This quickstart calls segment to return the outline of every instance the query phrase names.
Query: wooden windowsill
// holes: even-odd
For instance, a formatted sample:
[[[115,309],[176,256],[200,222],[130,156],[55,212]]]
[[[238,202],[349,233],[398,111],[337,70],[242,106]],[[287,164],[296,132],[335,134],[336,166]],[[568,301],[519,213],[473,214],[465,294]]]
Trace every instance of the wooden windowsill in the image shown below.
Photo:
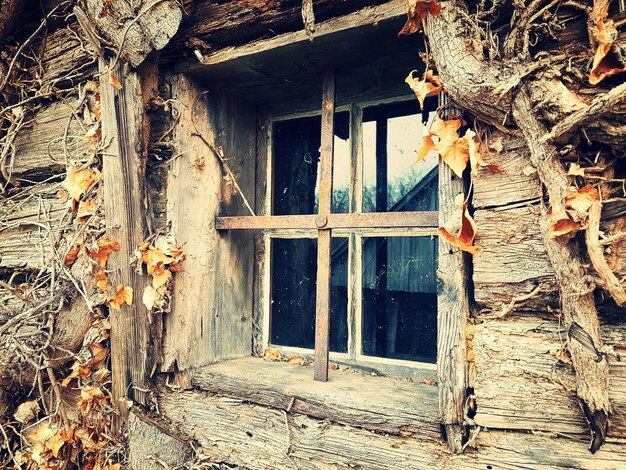
[[[312,380],[312,368],[280,362],[270,362],[259,358],[249,357],[227,361],[197,369],[192,377],[192,385],[203,390],[253,403],[351,426],[408,437],[419,435],[420,439],[440,440],[437,386],[395,378],[365,375],[348,368],[329,372],[329,383],[317,382]]]

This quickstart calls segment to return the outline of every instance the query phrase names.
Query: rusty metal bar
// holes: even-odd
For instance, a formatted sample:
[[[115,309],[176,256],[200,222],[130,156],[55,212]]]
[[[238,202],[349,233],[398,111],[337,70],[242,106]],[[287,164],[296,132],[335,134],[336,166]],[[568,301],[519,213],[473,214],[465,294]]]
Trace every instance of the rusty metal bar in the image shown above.
[[[319,230],[318,243],[316,298],[315,354],[314,369],[314,380],[324,382],[328,381],[329,345],[330,317],[330,293],[332,229],[326,226],[331,212],[334,146],[335,89],[335,71],[331,70],[325,73],[323,83],[321,122],[321,147],[320,166],[319,215],[314,219]]]
[[[340,229],[395,228],[438,228],[438,211],[422,211],[417,212],[362,213],[347,214],[309,215],[271,216],[260,216],[216,217],[216,226],[217,230],[260,230],[283,229]]]

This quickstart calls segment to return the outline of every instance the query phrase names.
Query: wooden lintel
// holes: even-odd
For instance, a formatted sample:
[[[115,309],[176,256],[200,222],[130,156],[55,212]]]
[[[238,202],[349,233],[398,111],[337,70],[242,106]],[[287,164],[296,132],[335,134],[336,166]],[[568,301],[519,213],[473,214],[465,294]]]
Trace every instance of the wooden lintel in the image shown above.
[[[327,220],[323,228],[329,229],[358,228],[362,229],[371,228],[435,228],[439,227],[438,211],[422,211],[420,212],[357,213],[351,214],[330,214],[326,216]],[[215,228],[221,230],[261,230],[284,229],[320,229],[320,225],[315,220],[319,217],[315,215],[292,215],[288,216],[262,216],[216,217]]]
[[[326,21],[317,23],[313,38],[317,38],[354,28],[377,24],[382,21],[406,15],[406,0],[391,0],[381,5],[368,6],[350,14],[330,19]],[[228,62],[237,59],[244,59],[259,53],[272,50],[300,42],[309,42],[310,38],[305,30],[301,30],[281,34],[268,39],[260,39],[241,46],[231,46],[204,56],[200,62],[196,61],[182,66],[185,70],[196,69]]]

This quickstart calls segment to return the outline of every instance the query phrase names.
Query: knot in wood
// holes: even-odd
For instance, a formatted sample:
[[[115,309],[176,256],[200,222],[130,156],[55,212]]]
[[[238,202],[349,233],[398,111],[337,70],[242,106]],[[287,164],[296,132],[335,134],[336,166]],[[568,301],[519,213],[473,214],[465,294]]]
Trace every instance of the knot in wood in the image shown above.
[[[328,220],[327,216],[323,214],[318,214],[315,219],[315,223],[318,228],[323,228],[327,225],[328,221]]]

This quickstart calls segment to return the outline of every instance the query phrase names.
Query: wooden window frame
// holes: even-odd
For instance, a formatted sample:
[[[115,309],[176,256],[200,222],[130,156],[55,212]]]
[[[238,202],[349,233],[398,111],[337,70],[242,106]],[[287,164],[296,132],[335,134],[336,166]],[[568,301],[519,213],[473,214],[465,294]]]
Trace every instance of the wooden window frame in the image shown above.
[[[349,287],[348,294],[348,353],[332,353],[333,359],[373,365],[382,364],[432,370],[437,369],[437,364],[415,361],[386,358],[364,355],[362,349],[362,308],[360,300],[362,287],[361,265],[362,259],[362,242],[364,237],[407,236],[436,236],[439,223],[439,211],[383,212],[363,213],[363,174],[362,124],[363,110],[368,107],[389,103],[397,103],[413,99],[405,96],[375,101],[359,101],[348,106],[335,107],[334,72],[329,70],[324,77],[323,96],[321,109],[322,121],[319,211],[318,215],[309,215],[216,217],[217,230],[262,230],[262,242],[265,259],[262,272],[257,273],[255,291],[257,295],[256,303],[260,302],[262,306],[262,347],[270,347],[271,277],[271,240],[275,238],[309,238],[318,240],[315,350],[279,345],[282,350],[300,354],[315,354],[314,379],[321,381],[328,381],[330,296],[330,245],[333,237],[348,238]],[[349,207],[347,214],[331,213],[332,184],[334,156],[333,150],[335,113],[349,111],[350,133],[350,158]],[[266,145],[260,147],[265,151],[258,154],[256,159],[263,159],[267,152],[267,166],[265,170],[257,173],[257,187],[271,188],[273,183],[272,129],[275,122],[321,114],[320,109],[305,113],[270,116],[264,124],[268,132]],[[267,189],[261,197],[262,213],[271,214],[273,193]]]

